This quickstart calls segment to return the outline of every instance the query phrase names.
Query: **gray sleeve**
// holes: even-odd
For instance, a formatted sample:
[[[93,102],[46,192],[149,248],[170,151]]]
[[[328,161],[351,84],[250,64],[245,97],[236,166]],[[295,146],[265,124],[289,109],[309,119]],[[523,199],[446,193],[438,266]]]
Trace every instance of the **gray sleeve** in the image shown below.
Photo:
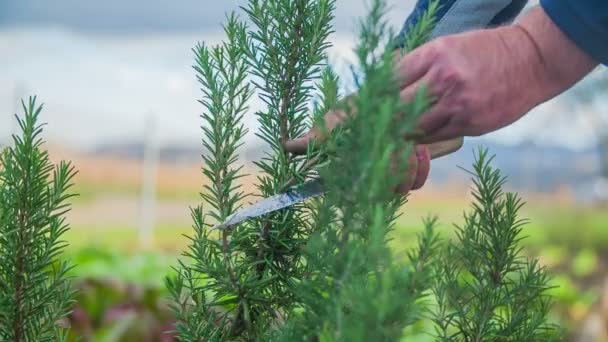
[[[523,9],[527,3],[527,0],[439,0],[439,9],[436,17],[437,23],[435,28],[432,34],[432,38],[446,35],[459,33],[471,30],[503,25],[512,21]],[[413,11],[407,19],[400,34],[402,36],[411,27],[416,24],[419,19],[424,13],[428,7],[430,0],[418,0]]]

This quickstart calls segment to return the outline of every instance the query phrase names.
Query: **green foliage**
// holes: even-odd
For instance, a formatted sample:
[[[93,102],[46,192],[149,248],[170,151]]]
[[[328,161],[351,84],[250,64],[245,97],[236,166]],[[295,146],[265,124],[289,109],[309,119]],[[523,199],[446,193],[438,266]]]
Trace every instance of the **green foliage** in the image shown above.
[[[437,326],[438,336],[441,341],[478,341],[482,340],[503,341],[546,341],[558,339],[557,328],[547,323],[547,317],[552,299],[548,296],[549,280],[545,269],[539,266],[537,261],[523,256],[520,244],[522,227],[527,222],[517,217],[523,203],[514,193],[503,193],[502,186],[506,181],[499,171],[492,168],[486,151],[480,151],[474,166],[474,185],[472,211],[465,215],[465,225],[457,226],[456,239],[448,245],[437,271],[433,290],[438,306],[433,319]]]
[[[257,136],[269,145],[270,152],[256,164],[262,170],[258,180],[259,194],[268,196],[284,190],[310,175],[313,170],[310,155],[302,157],[283,152],[282,143],[305,132],[309,118],[306,114],[313,90],[312,79],[318,77],[325,54],[334,4],[333,0],[305,1],[250,1],[245,10],[256,29],[251,31],[232,14],[225,28],[228,38],[227,43],[212,49],[201,45],[196,49],[198,78],[203,87],[204,146],[210,153],[204,157],[206,164],[203,172],[211,182],[203,197],[213,207],[208,216],[216,221],[223,220],[237,208],[245,197],[237,181],[241,174],[236,153],[245,132],[241,123],[252,88],[244,78],[249,75],[266,109],[255,114],[261,126]],[[293,307],[295,299],[290,289],[292,280],[301,277],[305,266],[300,252],[310,229],[303,207],[294,208],[214,234],[203,216],[201,207],[193,210],[196,232],[186,256],[194,261],[191,265],[181,264],[178,278],[168,283],[176,302],[175,310],[181,322],[176,327],[182,340],[196,340],[204,335],[207,339],[258,338],[276,321],[277,316]]]
[[[248,70],[248,66],[244,57],[247,44],[246,27],[237,21],[233,14],[225,27],[229,42],[211,49],[201,44],[195,49],[197,78],[203,87],[203,104],[205,111],[202,117],[205,124],[203,144],[210,154],[203,156],[206,163],[203,173],[212,181],[202,196],[213,208],[209,215],[217,221],[221,221],[233,212],[245,196],[236,182],[239,176],[240,169],[235,165],[238,160],[236,153],[245,132],[241,122],[247,99],[252,95],[248,85],[242,86]],[[193,261],[192,266],[181,262],[177,278],[167,280],[169,289],[175,300],[174,310],[179,322],[176,326],[177,332],[183,340],[197,340],[198,336],[206,336],[211,340],[229,333],[226,314],[220,319],[214,308],[228,303],[234,298],[221,298],[224,294],[242,290],[233,265],[236,261],[231,253],[228,232],[221,233],[221,243],[213,239],[203,216],[203,210],[200,206],[192,210],[192,217],[195,223],[195,235],[192,239],[192,244],[185,256]],[[207,301],[207,295],[220,294],[214,301]],[[215,278],[214,283],[206,280]],[[217,320],[219,327],[215,326]]]
[[[361,23],[357,54],[356,94],[339,103],[337,76],[323,64],[334,7],[334,0],[251,0],[244,10],[255,28],[249,29],[231,14],[225,27],[228,42],[212,49],[200,44],[196,49],[198,78],[203,88],[203,144],[207,152],[203,172],[211,182],[201,197],[212,207],[206,213],[201,206],[192,210],[194,235],[174,278],[166,279],[173,301],[172,308],[177,317],[176,334],[183,341],[273,340],[282,341],[400,341],[407,327],[423,321],[435,326],[438,339],[454,341],[485,340],[537,340],[554,335],[553,327],[544,322],[549,305],[547,275],[536,264],[521,257],[519,243],[522,222],[516,219],[521,203],[513,194],[502,195],[503,177],[489,166],[484,152],[475,167],[477,200],[455,242],[441,244],[435,231],[437,219],[428,219],[414,249],[403,263],[393,256],[387,242],[406,198],[394,192],[408,169],[415,142],[403,137],[413,137],[417,120],[431,106],[424,87],[410,103],[401,103],[398,81],[394,77],[394,52],[381,44],[394,41],[383,18],[386,8],[383,0],[372,1],[369,14]],[[242,122],[249,97],[256,90],[266,108],[256,113],[260,126],[257,136],[269,145],[269,153],[255,165],[259,166],[258,195],[267,197],[312,177],[321,176],[328,191],[327,196],[219,231],[211,230],[211,225],[228,217],[248,198],[238,183],[241,171],[237,152],[245,134]],[[281,148],[285,141],[302,135],[316,119],[330,109],[342,109],[348,119],[337,128],[325,142],[301,156],[291,155]],[[405,38],[406,48],[413,49],[429,38],[438,4],[432,1],[427,13]]]
[[[409,51],[411,51],[430,40],[432,32],[435,26],[436,22],[435,16],[439,8],[440,1],[430,1],[428,7],[427,11],[424,12],[419,20],[418,24],[412,26],[407,28],[407,33],[398,37],[399,40],[395,40],[396,46],[402,46],[401,53],[404,54]]]
[[[241,171],[242,166],[236,166],[238,159],[236,151],[242,144],[242,140],[246,132],[242,122],[244,114],[247,110],[247,102],[252,94],[250,84],[244,84],[248,69],[244,47],[248,42],[246,35],[246,27],[237,21],[237,17],[233,15],[228,18],[228,23],[225,30],[229,40],[222,45],[211,49],[200,43],[194,50],[197,64],[194,68],[197,73],[197,78],[202,87],[203,98],[200,102],[205,108],[205,112],[201,115],[205,123],[202,127],[204,135],[203,145],[208,153],[202,156],[206,166],[203,170],[204,175],[209,179],[210,184],[205,186],[205,191],[201,195],[211,206],[210,216],[216,220],[220,221],[226,218],[244,198],[244,194],[236,183],[237,179],[242,176]]]
[[[69,229],[64,216],[71,209],[68,201],[75,171],[70,163],[64,162],[54,165],[50,162],[48,153],[43,149],[42,126],[37,123],[42,107],[37,105],[35,97],[23,104],[24,117],[18,119],[22,135],[13,137],[13,146],[6,148],[0,156],[0,164],[3,168],[0,172],[0,341],[56,341],[64,335],[57,323],[68,314],[73,300],[73,293],[67,273],[70,268],[67,262],[57,260],[66,244],[61,240],[63,234]]]
[[[328,189],[328,194],[315,215],[314,232],[307,246],[308,275],[295,290],[300,297],[301,312],[290,316],[284,329],[277,337],[285,341],[310,340],[316,337],[326,341],[366,341],[399,340],[405,327],[421,318],[424,307],[421,302],[431,279],[432,267],[438,246],[438,238],[434,232],[435,220],[428,220],[416,250],[410,252],[408,264],[401,264],[395,261],[387,245],[387,234],[393,229],[397,211],[405,200],[394,193],[408,166],[408,159],[412,152],[413,142],[402,138],[412,134],[418,116],[428,109],[427,98],[422,90],[412,103],[402,104],[399,97],[399,88],[393,77],[393,53],[389,50],[382,51],[380,44],[387,35],[385,23],[382,18],[385,10],[382,2],[376,0],[362,25],[357,52],[363,82],[348,107],[344,108],[350,118],[341,126],[341,134],[328,142],[335,154],[330,163],[319,171]],[[400,120],[394,120],[394,113],[409,113]]]

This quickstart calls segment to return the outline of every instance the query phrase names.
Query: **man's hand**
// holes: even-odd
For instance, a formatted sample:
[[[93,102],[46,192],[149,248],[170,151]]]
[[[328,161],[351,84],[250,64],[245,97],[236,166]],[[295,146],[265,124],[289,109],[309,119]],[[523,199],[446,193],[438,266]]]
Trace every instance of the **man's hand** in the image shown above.
[[[579,49],[556,27],[539,6],[516,24],[500,28],[480,30],[439,38],[406,55],[399,63],[399,75],[402,82],[402,100],[407,101],[411,100],[420,86],[426,85],[435,99],[432,109],[423,115],[418,126],[425,133],[421,143],[430,143],[463,136],[478,136],[499,129],[516,121],[534,107],[566,90],[594,68],[598,64]]]
[[[492,29],[479,30],[435,39],[401,58],[396,65],[396,72],[400,81],[402,101],[410,102],[420,87],[425,85],[434,99],[433,107],[421,117],[419,125],[424,137],[418,142],[428,145],[432,152],[434,144],[466,136],[478,136],[511,124],[537,105],[559,94],[577,82],[598,64],[570,41],[555,25],[540,7],[531,11],[518,24]],[[305,151],[310,141],[323,138],[318,129],[313,129],[303,137],[286,142],[285,149],[298,154]],[[411,157],[411,166],[416,161],[416,167],[405,178],[401,191],[406,192],[409,184],[414,187],[421,184],[426,177],[412,175],[420,167],[428,173],[428,159]],[[331,111],[324,117],[326,128],[330,131],[346,117],[342,111]]]
[[[408,160],[408,169],[401,182],[395,190],[399,193],[407,193],[411,190],[416,190],[422,187],[427,180],[430,170],[430,161],[433,156],[438,157],[447,154],[456,150],[462,145],[462,140],[460,139],[448,143],[444,142],[430,145],[432,150],[426,145],[417,145]],[[285,142],[284,146],[287,151],[298,154],[302,154],[306,152],[308,145],[311,141],[322,141],[325,137],[318,128],[313,127],[308,133],[299,138]],[[324,132],[330,132],[338,124],[345,119],[345,113],[341,111],[330,111],[324,117]]]

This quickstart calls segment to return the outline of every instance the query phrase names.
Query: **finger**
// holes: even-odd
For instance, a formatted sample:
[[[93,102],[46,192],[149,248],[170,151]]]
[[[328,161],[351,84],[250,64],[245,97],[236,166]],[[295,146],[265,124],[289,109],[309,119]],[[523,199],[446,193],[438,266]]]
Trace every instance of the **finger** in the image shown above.
[[[426,138],[431,137],[438,131],[448,124],[450,120],[450,116],[448,112],[442,108],[442,107],[439,103],[431,108],[428,112],[424,113],[419,120],[418,125],[418,129],[423,132],[423,136],[418,142],[426,144],[432,142],[440,141],[441,140],[430,139],[430,140]]]
[[[427,73],[432,64],[431,58],[426,58],[427,53],[425,48],[422,47],[407,54],[400,59],[396,66],[397,70],[397,79],[401,88],[405,88],[414,83],[424,76]]]
[[[312,141],[318,139],[319,135],[317,130],[318,129],[314,128],[304,135],[304,136],[283,142],[283,146],[285,150],[291,153],[298,154],[304,154],[307,152],[308,146]]]
[[[404,89],[400,91],[400,99],[402,103],[406,104],[414,102],[419,95],[420,91],[428,86],[430,79],[427,74]],[[409,139],[417,140],[418,138],[424,131],[420,132],[420,127],[417,127],[417,129],[413,131],[411,135],[408,135],[404,138]],[[402,113],[398,115],[396,117],[397,121],[401,119],[408,113]],[[429,93],[429,97],[433,102],[435,97],[434,95]],[[434,104],[431,101],[430,105]]]
[[[433,143],[426,145],[429,150],[431,155],[431,159],[436,159],[448,155],[457,151],[462,147],[465,139],[461,136],[454,139],[444,140]]]
[[[402,102],[406,104],[414,101],[421,89],[428,88],[430,82],[430,78],[427,73],[420,78],[400,91],[400,98]],[[432,98],[434,97],[434,94],[427,94]]]
[[[323,141],[335,127],[341,123],[346,117],[346,113],[341,110],[334,110],[327,113],[323,118],[323,122],[314,127],[307,133],[304,136],[283,142],[283,146],[286,151],[296,154],[302,154],[306,153],[309,145],[314,141]]]
[[[397,187],[395,191],[402,194],[405,194],[412,190],[416,190],[422,187],[427,180],[430,170],[431,154],[429,148],[425,145],[416,145],[409,157],[408,162],[407,169],[403,178],[399,185]]]
[[[416,177],[418,166],[418,160],[414,151],[413,151],[409,157],[408,162],[407,169],[404,176],[402,180],[396,188],[395,191],[398,193],[405,194],[409,192],[414,184]]]
[[[430,144],[462,137],[464,136],[463,131],[456,125],[452,122],[448,122],[447,124],[429,134],[425,134],[418,142],[425,144]]]
[[[412,185],[411,190],[416,190],[421,188],[425,183],[429,175],[430,171],[430,166],[431,154],[429,148],[425,145],[417,145],[415,148],[415,153],[417,160],[417,166],[413,184]]]

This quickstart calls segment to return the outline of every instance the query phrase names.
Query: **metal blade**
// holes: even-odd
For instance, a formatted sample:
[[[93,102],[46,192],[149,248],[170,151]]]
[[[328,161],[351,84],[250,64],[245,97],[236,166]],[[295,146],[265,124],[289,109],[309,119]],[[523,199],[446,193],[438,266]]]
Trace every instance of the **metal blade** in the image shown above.
[[[240,210],[231,215],[222,223],[213,228],[222,230],[252,218],[261,216],[278,210],[283,209],[304,201],[308,199],[320,196],[325,192],[321,179],[315,179],[295,188],[290,189],[283,193],[266,198],[250,206]]]

